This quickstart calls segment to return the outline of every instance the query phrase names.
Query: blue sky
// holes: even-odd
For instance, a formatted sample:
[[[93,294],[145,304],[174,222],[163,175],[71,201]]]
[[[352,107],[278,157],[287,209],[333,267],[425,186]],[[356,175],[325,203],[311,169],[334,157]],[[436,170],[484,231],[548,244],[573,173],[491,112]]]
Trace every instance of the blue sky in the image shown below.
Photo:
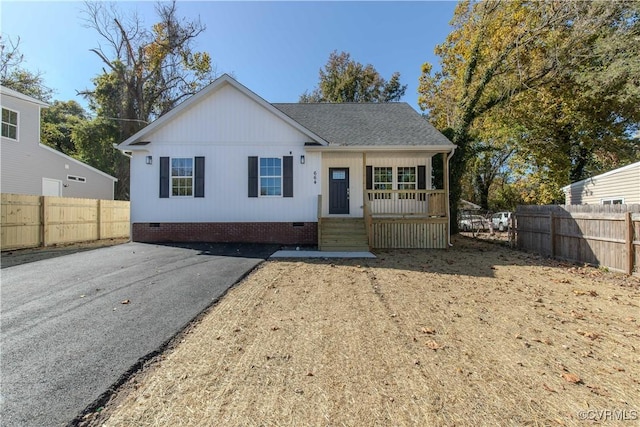
[[[208,29],[197,38],[196,49],[210,52],[219,74],[232,73],[243,84],[270,102],[297,102],[299,95],[314,88],[318,81],[318,72],[333,50],[350,52],[352,58],[363,64],[372,64],[387,80],[395,70],[401,72],[401,82],[408,85],[404,100],[417,109],[417,87],[422,63],[426,61],[436,65],[438,60],[433,52],[436,45],[443,42],[450,30],[449,25],[456,3],[448,1],[394,2],[244,2],[178,1],[178,15],[190,19],[199,17]],[[76,91],[92,87],[91,79],[102,71],[102,63],[90,49],[104,43],[94,30],[86,28],[82,20],[83,3],[75,1],[19,2],[1,0],[0,4],[1,28],[3,36],[15,40],[20,36],[20,50],[25,56],[24,68],[43,73],[46,85],[54,89],[54,99],[66,100],[73,99],[86,106],[86,102],[76,95]],[[141,1],[137,2],[117,2],[117,7],[123,12],[136,10],[148,28],[155,22],[154,2]]]

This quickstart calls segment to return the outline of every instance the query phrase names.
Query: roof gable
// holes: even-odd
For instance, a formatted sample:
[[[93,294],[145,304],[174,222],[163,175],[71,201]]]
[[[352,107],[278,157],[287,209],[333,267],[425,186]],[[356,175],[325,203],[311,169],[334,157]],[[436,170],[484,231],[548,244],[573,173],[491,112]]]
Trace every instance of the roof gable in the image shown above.
[[[197,114],[198,107],[208,102],[218,93],[228,93],[230,88],[242,94],[254,104],[281,120],[285,124],[306,136],[309,140],[324,145],[328,144],[323,139],[282,112],[226,74],[225,74],[182,103],[141,130],[120,144],[117,148],[127,151],[146,149],[144,140],[161,133],[165,134],[169,132],[168,128],[170,124],[179,123],[179,118],[185,114]],[[202,118],[207,121],[211,116]]]
[[[49,107],[48,104],[35,98],[31,97],[9,88],[4,86],[0,86],[0,96],[9,96],[28,102],[35,104],[41,107]]]

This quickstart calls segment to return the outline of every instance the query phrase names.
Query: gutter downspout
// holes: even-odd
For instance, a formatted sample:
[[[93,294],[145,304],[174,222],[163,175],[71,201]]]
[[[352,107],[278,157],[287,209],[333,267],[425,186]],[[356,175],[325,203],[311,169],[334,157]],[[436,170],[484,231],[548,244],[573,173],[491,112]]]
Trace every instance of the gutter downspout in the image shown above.
[[[454,146],[454,147],[447,157],[447,176],[445,177],[448,183],[447,188],[447,192],[446,196],[447,200],[446,206],[447,212],[446,211],[448,219],[449,217],[448,226],[447,240],[449,248],[453,246],[451,242],[451,222],[450,197],[450,178],[449,180],[450,174],[450,170],[449,166],[450,160],[454,154],[457,147],[458,146]]]

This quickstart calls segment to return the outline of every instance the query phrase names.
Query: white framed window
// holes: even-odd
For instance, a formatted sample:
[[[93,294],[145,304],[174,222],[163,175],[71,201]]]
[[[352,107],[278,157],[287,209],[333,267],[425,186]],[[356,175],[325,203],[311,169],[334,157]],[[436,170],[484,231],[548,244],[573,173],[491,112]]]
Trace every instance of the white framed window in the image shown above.
[[[171,195],[177,197],[193,197],[193,158],[171,158]]]
[[[622,197],[613,197],[611,198],[601,199],[601,204],[604,205],[609,205],[624,204],[624,198]]]
[[[373,172],[373,190],[393,190],[393,167],[374,167]],[[390,199],[392,195],[391,193],[384,193],[382,194],[376,194],[375,197],[377,199]]]
[[[416,167],[397,167],[397,190],[416,190],[417,186],[417,180]],[[399,193],[399,199],[415,199],[415,193]]]
[[[1,136],[4,137],[15,140],[18,140],[18,112],[6,108],[2,108]]]
[[[259,196],[282,196],[282,158],[265,158],[259,158]]]

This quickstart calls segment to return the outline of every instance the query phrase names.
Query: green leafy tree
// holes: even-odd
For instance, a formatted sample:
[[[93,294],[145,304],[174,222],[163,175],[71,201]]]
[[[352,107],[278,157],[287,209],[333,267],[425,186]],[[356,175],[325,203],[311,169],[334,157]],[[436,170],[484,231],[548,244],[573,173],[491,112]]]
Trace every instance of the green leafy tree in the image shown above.
[[[430,118],[438,128],[452,127],[453,141],[458,147],[452,162],[452,184],[451,189],[452,211],[455,211],[461,192],[461,184],[469,159],[474,155],[473,142],[487,139],[478,128],[480,120],[491,118],[499,122],[508,115],[513,105],[524,101],[539,102],[542,92],[564,87],[567,80],[572,81],[578,73],[598,63],[611,63],[592,47],[600,36],[606,38],[612,35],[597,29],[620,27],[612,33],[629,35],[628,23],[633,23],[635,19],[626,2],[558,2],[550,0],[537,2],[488,0],[481,2],[462,1],[457,7],[452,22],[453,30],[444,42],[435,49],[441,60],[442,70],[432,74],[432,66],[424,63],[419,88],[421,108],[428,110]],[[514,122],[527,129],[518,136],[518,150],[529,142],[534,133],[530,126],[538,111],[529,108],[529,123]],[[554,171],[554,167],[542,164],[539,172]],[[569,145],[574,149],[579,138],[574,138]],[[579,168],[579,155],[571,164]],[[575,94],[579,94],[578,86],[571,86]],[[585,155],[578,144],[577,154]],[[520,107],[520,114],[528,109]],[[569,157],[566,149],[562,155]]]
[[[71,137],[74,142],[76,151],[75,157],[84,162],[100,170],[117,177],[122,176],[129,177],[128,173],[123,175],[123,169],[128,169],[129,165],[128,158],[112,147],[120,142],[118,125],[114,121],[98,117],[92,120],[80,122],[73,128]]]
[[[306,92],[300,96],[299,101],[304,103],[319,102],[341,103],[346,102],[388,102],[399,101],[404,95],[407,85],[400,84],[400,74],[396,71],[387,82],[370,63],[364,66],[360,63],[351,59],[350,54],[345,52],[338,54],[335,50],[330,55],[324,69],[320,69],[318,86],[310,94]]]
[[[114,126],[106,126],[102,123],[93,130],[97,132],[105,132],[102,143],[109,146],[97,152],[107,152],[115,138],[118,144],[135,133],[147,124],[170,110],[213,80],[215,76],[209,53],[193,51],[194,40],[206,29],[199,21],[179,18],[175,1],[170,3],[158,3],[156,7],[158,22],[149,29],[145,28],[141,20],[136,16],[123,17],[115,5],[108,6],[103,2],[85,3],[85,23],[99,34],[105,44],[91,50],[103,61],[104,72],[94,79],[95,88],[82,92],[89,101],[90,107],[102,121],[113,121]],[[118,180],[117,198],[128,199],[129,168],[119,164],[125,160],[118,160],[114,168]],[[85,132],[77,136],[81,138],[92,133]]]
[[[44,144],[48,145],[68,155],[72,156],[76,154],[76,149],[72,134],[75,127],[89,120],[89,118],[83,107],[75,101],[60,101],[56,100],[47,108],[42,111],[41,140]]]

